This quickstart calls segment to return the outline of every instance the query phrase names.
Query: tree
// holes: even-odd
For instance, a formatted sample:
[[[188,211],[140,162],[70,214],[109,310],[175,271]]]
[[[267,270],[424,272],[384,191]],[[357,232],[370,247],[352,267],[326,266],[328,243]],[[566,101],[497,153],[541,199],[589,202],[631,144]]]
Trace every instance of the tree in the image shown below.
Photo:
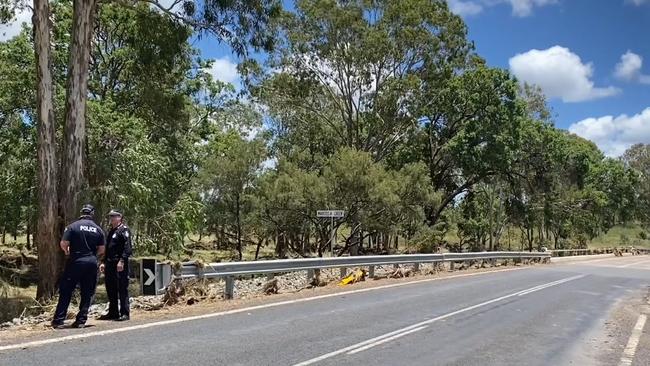
[[[34,45],[37,73],[36,84],[37,96],[36,101],[38,137],[37,142],[38,209],[35,241],[38,247],[39,263],[39,282],[37,292],[37,299],[47,299],[55,294],[58,277],[63,261],[63,257],[58,245],[61,234],[59,215],[59,193],[57,188],[59,177],[59,163],[57,155],[56,130],[54,111],[54,90],[53,77],[51,68],[50,9],[48,0],[33,0],[33,19]]]
[[[637,203],[636,217],[646,224],[650,223],[650,211],[646,208],[650,207],[650,145],[644,144],[636,144],[627,149],[620,159],[628,169],[632,169],[634,177],[637,181],[636,188],[637,195],[635,200]]]
[[[244,226],[253,208],[252,197],[263,163],[266,159],[266,142],[263,136],[258,136],[251,141],[231,130],[225,133],[216,135],[207,145],[207,151],[208,157],[204,162],[201,173],[198,178],[204,197],[205,207],[209,225],[215,228],[222,228],[227,237],[222,239],[230,243],[233,238],[239,256],[239,260],[243,260],[243,250],[245,243],[249,241],[246,234],[250,229]]]
[[[300,165],[322,165],[327,158],[343,147],[368,152],[376,162],[383,160],[408,139],[409,135],[418,125],[417,105],[422,104],[422,90],[425,86],[425,78],[447,78],[457,69],[465,65],[472,46],[465,38],[466,30],[461,19],[449,11],[445,1],[415,0],[393,1],[363,1],[301,0],[296,3],[296,12],[285,14],[281,22],[281,42],[271,55],[268,66],[277,73],[251,75],[252,92],[263,104],[267,105],[278,137],[276,147],[289,159],[305,159]]]
[[[5,43],[0,43],[0,221],[1,239],[4,244],[7,231],[15,236],[25,227],[29,246],[31,243],[30,237],[34,228],[32,208],[35,200],[35,146],[36,130],[34,125],[30,122],[30,117],[35,113],[33,107],[35,95],[33,90],[34,78],[34,60],[32,56],[33,49],[28,36],[27,32],[23,31],[20,35]]]
[[[524,111],[523,105],[517,98],[517,84],[506,71],[487,68],[479,65],[447,80],[431,79],[424,89],[426,93],[422,100],[427,102],[420,109],[422,123],[414,134],[409,144],[405,144],[390,162],[390,166],[400,166],[406,162],[423,161],[428,165],[434,190],[442,193],[442,198],[437,206],[428,211],[429,223],[433,225],[438,222],[443,212],[454,200],[476,184],[509,171],[519,150],[521,124]]]

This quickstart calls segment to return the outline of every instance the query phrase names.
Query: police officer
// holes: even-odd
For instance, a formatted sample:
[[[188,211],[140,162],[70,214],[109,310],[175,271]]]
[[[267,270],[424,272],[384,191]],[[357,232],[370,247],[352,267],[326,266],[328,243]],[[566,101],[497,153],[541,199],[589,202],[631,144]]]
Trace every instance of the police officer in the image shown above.
[[[79,285],[81,294],[81,300],[75,322],[71,326],[75,328],[84,328],[90,305],[95,292],[97,280],[97,255],[103,256],[105,247],[105,239],[103,230],[93,221],[94,209],[92,205],[87,204],[82,207],[80,218],[65,229],[60,245],[67,258],[65,269],[60,281],[59,298],[52,324],[55,329],[60,329],[64,327],[64,322],[74,289]]]
[[[111,228],[107,237],[107,243],[106,254],[104,263],[100,265],[100,269],[105,275],[105,285],[109,300],[109,309],[108,313],[100,317],[99,320],[112,320],[125,321],[130,319],[128,286],[129,284],[129,269],[128,260],[132,253],[131,234],[129,229],[123,222],[123,216],[121,212],[114,209],[109,212]],[[119,300],[119,310],[118,307],[118,298]]]

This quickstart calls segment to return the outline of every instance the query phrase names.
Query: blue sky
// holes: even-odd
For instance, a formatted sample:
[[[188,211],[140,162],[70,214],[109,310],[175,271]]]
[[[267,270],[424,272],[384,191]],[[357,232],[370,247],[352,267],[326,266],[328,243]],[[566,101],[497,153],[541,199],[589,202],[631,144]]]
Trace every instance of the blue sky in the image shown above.
[[[633,143],[650,143],[650,0],[448,0],[451,10],[462,16],[468,26],[470,39],[474,41],[478,52],[492,66],[508,69],[520,80],[539,85],[544,90],[555,113],[556,125],[594,141],[607,155],[618,156]],[[220,45],[209,37],[194,43],[202,50],[203,57],[217,59],[211,71],[218,79],[239,84],[239,79],[236,70],[236,60],[227,46]],[[0,41],[9,37],[20,28],[15,25],[0,26]],[[29,21],[29,14],[19,14],[19,20]]]
[[[610,155],[618,155],[630,144],[636,142],[650,142],[650,110],[644,116],[643,111],[650,106],[650,48],[648,36],[650,28],[650,0],[561,0],[553,1],[536,0],[478,1],[452,1],[450,5],[464,17],[469,29],[469,37],[475,41],[477,50],[491,65],[510,69],[517,77],[538,83],[551,96],[550,103],[557,115],[556,125],[594,140]],[[513,3],[530,3],[529,12],[516,13]],[[591,76],[580,66],[590,68]]]

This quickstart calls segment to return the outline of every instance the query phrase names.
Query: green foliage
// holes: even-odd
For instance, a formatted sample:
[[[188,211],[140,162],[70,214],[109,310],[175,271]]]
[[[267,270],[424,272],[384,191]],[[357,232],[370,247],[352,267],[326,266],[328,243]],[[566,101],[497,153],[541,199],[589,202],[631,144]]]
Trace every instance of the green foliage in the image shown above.
[[[5,43],[0,43],[0,230],[8,231],[14,234],[23,230],[27,227],[33,227],[34,209],[35,162],[34,158],[35,146],[35,129],[30,121],[33,114],[34,93],[32,87],[34,82],[33,69],[33,55],[27,34],[25,32]]]
[[[243,256],[243,248],[246,243],[251,241],[247,233],[253,233],[248,222],[256,204],[254,196],[258,183],[258,179],[263,164],[267,157],[266,148],[266,139],[263,134],[252,137],[240,134],[241,132],[227,126],[219,126],[225,131],[216,131],[204,148],[204,157],[198,177],[199,188],[205,207],[206,225],[209,231],[215,233],[221,242],[227,246],[234,242],[241,260]],[[253,119],[246,124],[253,128],[261,128],[261,118],[250,110],[246,115]]]

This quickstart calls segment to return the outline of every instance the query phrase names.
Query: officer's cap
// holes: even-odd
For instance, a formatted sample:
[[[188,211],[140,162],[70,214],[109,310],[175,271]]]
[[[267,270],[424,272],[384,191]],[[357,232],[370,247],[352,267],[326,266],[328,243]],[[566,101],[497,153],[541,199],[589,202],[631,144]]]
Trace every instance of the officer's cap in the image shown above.
[[[93,215],[95,211],[95,208],[90,204],[84,204],[81,210],[81,213],[84,215]]]
[[[116,216],[122,217],[123,216],[121,212],[119,210],[115,209],[111,209],[111,210],[108,215],[109,217]]]

